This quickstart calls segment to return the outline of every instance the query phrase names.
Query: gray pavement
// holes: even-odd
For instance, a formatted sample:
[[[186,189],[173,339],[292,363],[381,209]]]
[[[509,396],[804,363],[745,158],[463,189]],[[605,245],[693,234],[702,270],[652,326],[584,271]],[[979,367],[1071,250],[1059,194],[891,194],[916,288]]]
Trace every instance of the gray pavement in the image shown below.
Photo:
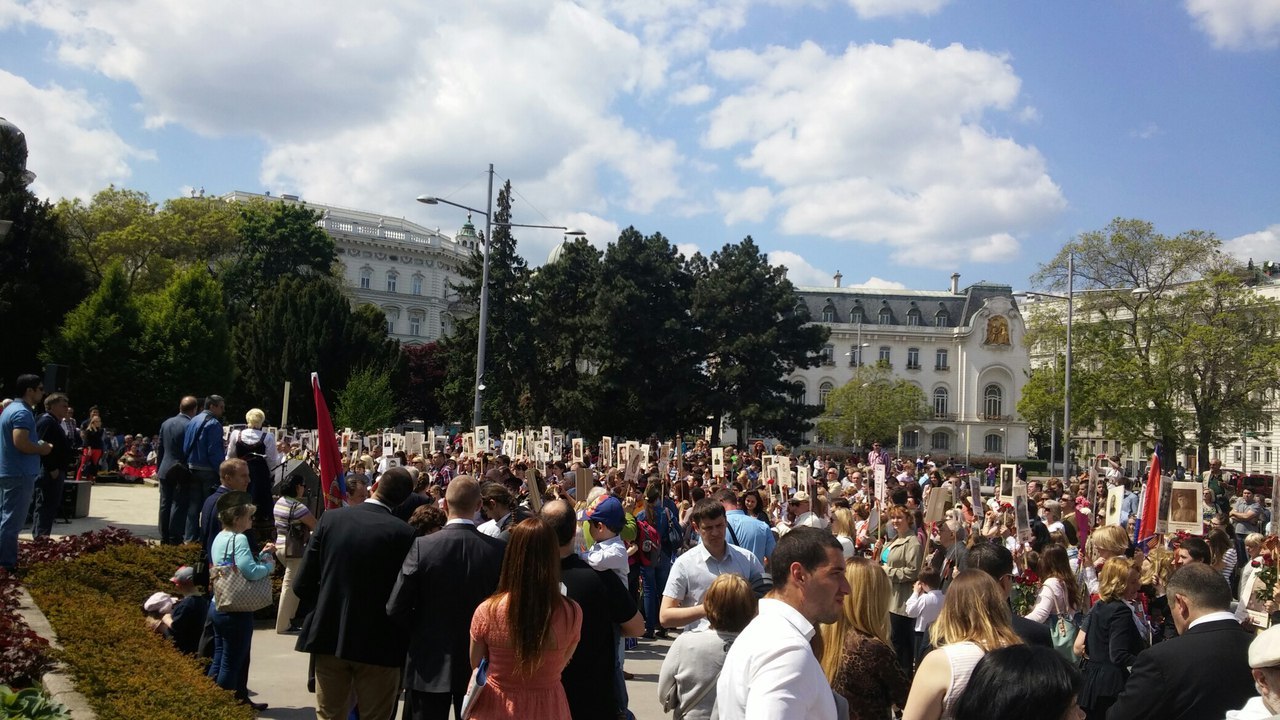
[[[276,635],[274,625],[263,622],[255,629],[251,660],[249,687],[256,694],[255,701],[268,703],[270,707],[259,717],[298,720],[315,718],[314,697],[306,688],[308,656],[294,650],[296,635]],[[113,526],[127,529],[139,536],[155,540],[159,538],[157,523],[159,500],[158,489],[152,485],[95,484],[92,489],[89,516],[64,523],[59,520],[52,531],[55,536],[72,535]],[[631,710],[639,720],[659,719],[665,716],[657,696],[657,678],[669,641],[647,641],[642,639],[637,649],[627,653],[626,667],[636,678],[627,682]],[[29,537],[29,531],[24,530],[23,537]]]

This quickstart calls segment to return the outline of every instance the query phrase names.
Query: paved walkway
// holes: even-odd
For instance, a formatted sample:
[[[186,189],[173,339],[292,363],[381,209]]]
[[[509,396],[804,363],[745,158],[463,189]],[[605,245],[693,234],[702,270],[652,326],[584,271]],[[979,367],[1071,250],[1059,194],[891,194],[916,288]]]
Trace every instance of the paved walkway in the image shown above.
[[[271,707],[259,717],[298,720],[315,718],[314,697],[306,688],[308,656],[293,650],[296,636],[275,634],[273,624],[260,623],[254,633],[249,684],[257,702],[267,702]],[[55,536],[78,534],[111,526],[124,528],[142,537],[158,540],[157,520],[159,497],[157,487],[150,485],[95,484],[91,490],[90,516],[65,523],[58,521],[52,531]],[[660,720],[664,715],[657,694],[657,676],[669,642],[641,640],[638,649],[628,653],[626,667],[636,678],[627,683],[631,709],[639,720]]]

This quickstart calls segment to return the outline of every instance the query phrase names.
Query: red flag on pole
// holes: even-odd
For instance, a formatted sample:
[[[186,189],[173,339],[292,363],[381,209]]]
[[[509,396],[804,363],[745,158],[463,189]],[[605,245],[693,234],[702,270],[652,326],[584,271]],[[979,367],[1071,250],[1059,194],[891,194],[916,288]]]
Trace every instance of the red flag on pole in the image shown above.
[[[318,373],[313,372],[311,376],[317,423],[317,452],[319,457],[321,490],[325,509],[332,509],[341,507],[347,498],[347,494],[340,453],[330,414],[319,384]]]
[[[1161,477],[1160,448],[1157,444],[1150,462],[1146,484],[1143,495],[1144,500],[1139,520],[1135,527],[1134,541],[1138,544],[1144,544],[1154,537],[1158,519],[1159,498],[1161,487]]]

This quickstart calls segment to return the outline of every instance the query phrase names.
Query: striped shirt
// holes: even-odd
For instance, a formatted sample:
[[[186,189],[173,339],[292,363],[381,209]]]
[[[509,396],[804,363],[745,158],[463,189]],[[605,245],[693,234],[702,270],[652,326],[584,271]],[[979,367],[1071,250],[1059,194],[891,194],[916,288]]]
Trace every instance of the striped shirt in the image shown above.
[[[284,548],[287,541],[287,533],[290,523],[299,521],[312,514],[305,504],[295,498],[283,496],[275,504],[273,510],[274,522],[277,534],[276,543],[280,548]]]

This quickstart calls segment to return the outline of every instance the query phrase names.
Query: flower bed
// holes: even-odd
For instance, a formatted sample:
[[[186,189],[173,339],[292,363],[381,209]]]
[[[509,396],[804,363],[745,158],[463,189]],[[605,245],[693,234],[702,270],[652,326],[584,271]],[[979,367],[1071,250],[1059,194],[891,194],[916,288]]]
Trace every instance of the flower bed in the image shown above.
[[[19,613],[19,583],[16,578],[8,576],[0,569],[0,684],[19,689],[27,688],[38,683],[40,677],[52,664],[53,660],[48,641],[33,632]]]
[[[25,578],[28,589],[49,620],[63,648],[58,655],[75,677],[78,691],[85,696],[100,720],[184,720],[195,717],[217,720],[249,720],[253,712],[207,678],[200,660],[179,653],[168,640],[146,628],[140,608],[141,601],[153,592],[173,590],[168,579],[177,566],[194,562],[199,547],[144,545],[123,531],[98,531],[116,534],[64,542],[30,565]]]

